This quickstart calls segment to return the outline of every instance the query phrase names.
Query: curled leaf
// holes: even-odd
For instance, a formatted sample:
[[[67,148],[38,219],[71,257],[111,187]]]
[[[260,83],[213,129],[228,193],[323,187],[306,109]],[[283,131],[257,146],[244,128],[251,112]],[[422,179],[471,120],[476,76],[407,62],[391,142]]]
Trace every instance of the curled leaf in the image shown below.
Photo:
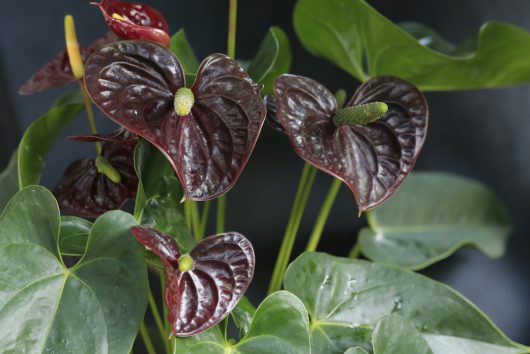
[[[168,317],[174,335],[181,337],[190,336],[206,330],[214,326],[227,316],[244,294],[253,277],[255,262],[254,252],[251,243],[241,234],[234,232],[229,232],[205,238],[187,255],[181,255],[177,243],[174,239],[151,228],[136,226],[130,229],[138,241],[149,248],[161,258],[165,266],[167,280],[165,300],[169,310]]]
[[[64,49],[58,53],[47,63],[40,69],[20,88],[19,93],[22,95],[29,95],[55,88],[61,87],[65,85],[73,83],[77,81],[73,74],[66,49]],[[106,35],[98,39],[88,47],[81,47],[80,51],[83,62],[95,51],[109,43],[115,42],[117,38],[112,32],[108,32]]]
[[[264,98],[264,103],[267,110],[267,114],[266,121],[269,125],[271,127],[279,133],[286,134],[286,132],[282,125],[282,124],[277,115],[277,110],[276,97],[273,95],[266,95]]]
[[[423,144],[427,130],[428,110],[425,98],[414,86],[403,80],[393,77],[381,77],[370,80],[359,87],[347,106],[352,106],[375,102],[382,102],[388,104],[388,112],[377,121],[363,125],[337,125],[334,120],[337,110],[337,103],[333,95],[322,85],[311,79],[299,76],[283,75],[276,80],[275,91],[277,102],[277,115],[286,131],[296,152],[305,160],[321,170],[344,181],[352,191],[361,211],[376,207],[391,197],[412,169]]]
[[[247,162],[254,147],[266,115],[266,110],[259,95],[262,85],[255,84],[235,61],[222,54],[215,54],[206,58],[201,65],[191,90],[195,101],[189,114],[182,116],[175,114],[174,97],[178,89],[186,86],[183,71],[176,57],[167,49],[153,42],[141,41],[125,41],[106,46],[91,57],[86,66],[85,82],[89,93],[101,110],[117,123],[152,143],[165,154],[178,176],[187,196],[194,200],[209,200],[222,195],[232,188]]]
[[[69,136],[68,139],[73,141],[94,142],[100,141],[109,142],[118,142],[122,144],[129,144],[136,145],[138,138],[135,134],[131,132],[124,128],[120,128],[109,134],[93,134],[81,135]]]
[[[100,8],[108,26],[115,34],[124,39],[143,39],[158,42],[168,47],[170,42],[169,31],[169,27],[163,15],[157,10],[147,5],[113,0],[103,0],[99,3],[92,3]]]
[[[107,163],[120,175],[119,183],[114,182],[98,170],[95,158],[85,158],[74,161],[66,170],[63,176],[53,192],[63,213],[85,217],[94,218],[108,211],[121,208],[126,201],[136,195],[138,182],[133,165],[133,156],[135,144],[116,142],[107,142],[103,144],[101,157],[105,158]]]

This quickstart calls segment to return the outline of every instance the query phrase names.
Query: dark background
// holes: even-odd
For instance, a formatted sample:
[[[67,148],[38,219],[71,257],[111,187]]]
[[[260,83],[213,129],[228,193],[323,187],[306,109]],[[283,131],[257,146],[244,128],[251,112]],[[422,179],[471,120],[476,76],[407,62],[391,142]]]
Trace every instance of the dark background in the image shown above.
[[[493,188],[500,196],[510,211],[516,227],[505,258],[494,261],[473,250],[463,250],[425,271],[428,275],[449,284],[468,297],[483,310],[514,340],[530,344],[529,268],[530,222],[528,213],[530,189],[530,85],[497,90],[427,94],[431,110],[430,130],[424,150],[417,164],[416,170],[436,170],[454,172],[480,180]],[[66,13],[74,14],[81,43],[87,44],[105,32],[106,28],[98,9],[86,1],[55,0],[51,1],[11,1],[3,6],[0,16],[0,165],[5,166],[23,131],[30,123],[44,113],[59,94],[67,90],[57,90],[28,97],[18,96],[18,88],[43,64],[64,46],[63,19]],[[254,154],[236,186],[228,197],[228,228],[242,232],[253,242],[257,253],[256,275],[249,294],[256,305],[265,293],[287,219],[302,165],[301,161],[292,151],[286,139],[265,126]],[[413,0],[371,0],[373,6],[394,21],[419,21],[429,24],[453,42],[459,42],[475,33],[484,21],[492,19],[506,21],[530,30],[530,2],[523,0],[453,0],[435,1]],[[347,74],[323,60],[311,57],[300,45],[290,23],[294,0],[240,0],[237,52],[238,58],[250,58],[270,25],[277,25],[286,30],[290,38],[293,52],[293,73],[310,76],[326,84],[332,91],[343,87],[351,94],[358,83]],[[167,15],[172,32],[184,27],[197,55],[201,58],[213,52],[225,52],[228,0],[144,0]],[[365,220],[356,218],[357,210],[349,191],[342,187],[319,248],[338,255],[346,255],[355,241],[358,229],[365,224]],[[57,182],[68,163],[76,158],[93,155],[93,146],[61,140],[53,147],[42,182],[50,186]],[[319,174],[301,227],[295,252],[302,250],[330,181],[328,176]],[[62,135],[87,132],[88,126],[85,119],[80,118]],[[114,124],[100,115],[97,122],[100,131],[110,131]]]

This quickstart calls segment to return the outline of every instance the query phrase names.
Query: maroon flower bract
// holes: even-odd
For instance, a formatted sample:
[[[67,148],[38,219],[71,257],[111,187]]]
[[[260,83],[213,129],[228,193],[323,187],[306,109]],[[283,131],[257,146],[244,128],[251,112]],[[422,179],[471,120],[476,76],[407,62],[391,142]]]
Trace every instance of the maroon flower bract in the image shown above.
[[[223,195],[233,186],[246,164],[255,145],[266,115],[266,109],[259,95],[262,85],[255,84],[241,68],[237,62],[222,54],[215,54],[206,58],[201,65],[192,89],[196,101],[186,116],[177,116],[174,107],[174,97],[177,90],[185,86],[184,73],[176,57],[166,48],[153,42],[143,41],[123,41],[105,47],[91,56],[86,65],[85,81],[87,89],[96,105],[114,121],[154,144],[165,154],[175,170],[188,197],[195,200],[208,200]]]
[[[93,3],[100,8],[107,24],[114,33],[123,39],[130,40],[134,40],[143,39],[158,42],[168,47],[170,42],[169,31],[169,27],[163,15],[155,9],[146,5],[114,0],[102,0],[101,3]],[[117,19],[115,15],[119,15]]]
[[[192,261],[189,269],[182,272],[179,268],[179,261],[181,257],[177,243],[174,239],[150,228],[139,226],[130,229],[139,242],[149,248],[161,258],[165,266],[167,280],[165,292],[166,302],[169,310],[168,317],[173,333],[177,336],[189,336],[203,331],[217,324],[233,309],[244,294],[252,279],[255,265],[255,257],[251,243],[241,234],[234,232],[229,232],[205,238],[188,254]]]
[[[359,87],[347,106],[351,106],[373,102],[385,102],[388,106],[388,112],[377,121],[364,125],[336,125],[334,121],[337,105],[335,98],[324,86],[309,78],[291,75],[282,75],[275,81],[275,91],[277,110],[277,115],[286,131],[296,152],[305,160],[319,169],[340,179],[347,184],[352,191],[361,211],[376,207],[391,197],[412,169],[425,139],[428,122],[428,108],[425,98],[418,89],[406,81],[393,77],[380,77],[370,80]]]
[[[126,201],[136,195],[138,180],[133,165],[133,157],[136,140],[129,132],[121,130],[108,136],[112,138],[104,137],[99,138],[96,136],[76,137],[78,141],[104,141],[113,138],[103,144],[101,155],[114,167],[121,177],[120,183],[115,183],[97,170],[95,158],[85,158],[74,161],[66,170],[63,176],[53,192],[63,213],[90,218],[95,218],[108,211],[121,208]]]

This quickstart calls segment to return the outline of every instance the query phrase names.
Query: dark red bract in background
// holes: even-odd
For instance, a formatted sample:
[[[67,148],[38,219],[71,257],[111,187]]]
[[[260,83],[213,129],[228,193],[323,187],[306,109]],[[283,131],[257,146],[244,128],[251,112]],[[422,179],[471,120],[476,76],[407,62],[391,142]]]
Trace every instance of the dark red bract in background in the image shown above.
[[[241,234],[234,232],[228,232],[203,239],[189,254],[193,262],[191,269],[181,272],[179,268],[180,253],[176,240],[153,229],[141,226],[130,229],[138,241],[150,249],[160,257],[165,266],[166,278],[165,300],[169,311],[168,317],[174,336],[190,336],[206,330],[214,326],[229,314],[244,294],[250,284],[254,273],[255,261],[254,251],[250,242]]]
[[[376,207],[391,197],[412,169],[425,140],[428,122],[428,109],[426,100],[420,91],[410,83],[395,77],[380,77],[372,79],[361,85],[346,106],[350,106],[374,102],[385,102],[389,108],[388,112],[377,121],[364,125],[335,125],[334,117],[338,107],[333,94],[316,81],[305,77],[290,75],[282,75],[275,81],[275,90],[277,115],[288,135],[294,149],[303,159],[317,168],[338,178],[347,184],[352,191],[359,207],[363,211]]]

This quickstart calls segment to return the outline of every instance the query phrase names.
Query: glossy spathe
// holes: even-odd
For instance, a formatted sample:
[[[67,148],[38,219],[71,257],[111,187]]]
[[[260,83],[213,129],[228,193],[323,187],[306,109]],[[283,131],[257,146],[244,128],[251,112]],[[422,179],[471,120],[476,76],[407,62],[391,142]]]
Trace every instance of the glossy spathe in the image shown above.
[[[203,331],[214,326],[227,316],[244,294],[252,279],[255,265],[255,257],[251,243],[241,234],[234,232],[229,232],[205,238],[190,251],[189,255],[181,255],[176,240],[150,228],[138,226],[130,229],[137,240],[158,255],[164,263],[167,280],[166,279],[165,300],[169,311],[168,318],[171,325],[172,333],[177,336],[189,336]]]
[[[175,170],[188,197],[195,200],[209,200],[222,195],[232,188],[247,162],[256,142],[266,115],[266,109],[259,95],[262,85],[255,84],[241,68],[237,62],[222,54],[212,54],[202,62],[191,90],[194,96],[195,102],[188,115],[179,117],[174,110],[174,96],[179,88],[186,87],[183,71],[177,59],[169,50],[158,44],[146,41],[123,41],[105,47],[93,55],[87,63],[85,77],[86,87],[94,102],[113,120],[157,146],[166,156]]]
[[[425,98],[414,86],[403,80],[392,77],[381,77],[372,79],[360,86],[346,106],[351,106],[374,102],[382,102],[388,104],[388,112],[377,121],[364,125],[338,125],[333,121],[338,108],[335,98],[324,86],[309,78],[291,75],[282,75],[275,81],[275,90],[277,115],[288,135],[295,150],[302,158],[316,167],[342,180],[352,190],[360,210],[364,211],[376,207],[391,197],[412,169],[425,139],[428,120],[428,110]]]

